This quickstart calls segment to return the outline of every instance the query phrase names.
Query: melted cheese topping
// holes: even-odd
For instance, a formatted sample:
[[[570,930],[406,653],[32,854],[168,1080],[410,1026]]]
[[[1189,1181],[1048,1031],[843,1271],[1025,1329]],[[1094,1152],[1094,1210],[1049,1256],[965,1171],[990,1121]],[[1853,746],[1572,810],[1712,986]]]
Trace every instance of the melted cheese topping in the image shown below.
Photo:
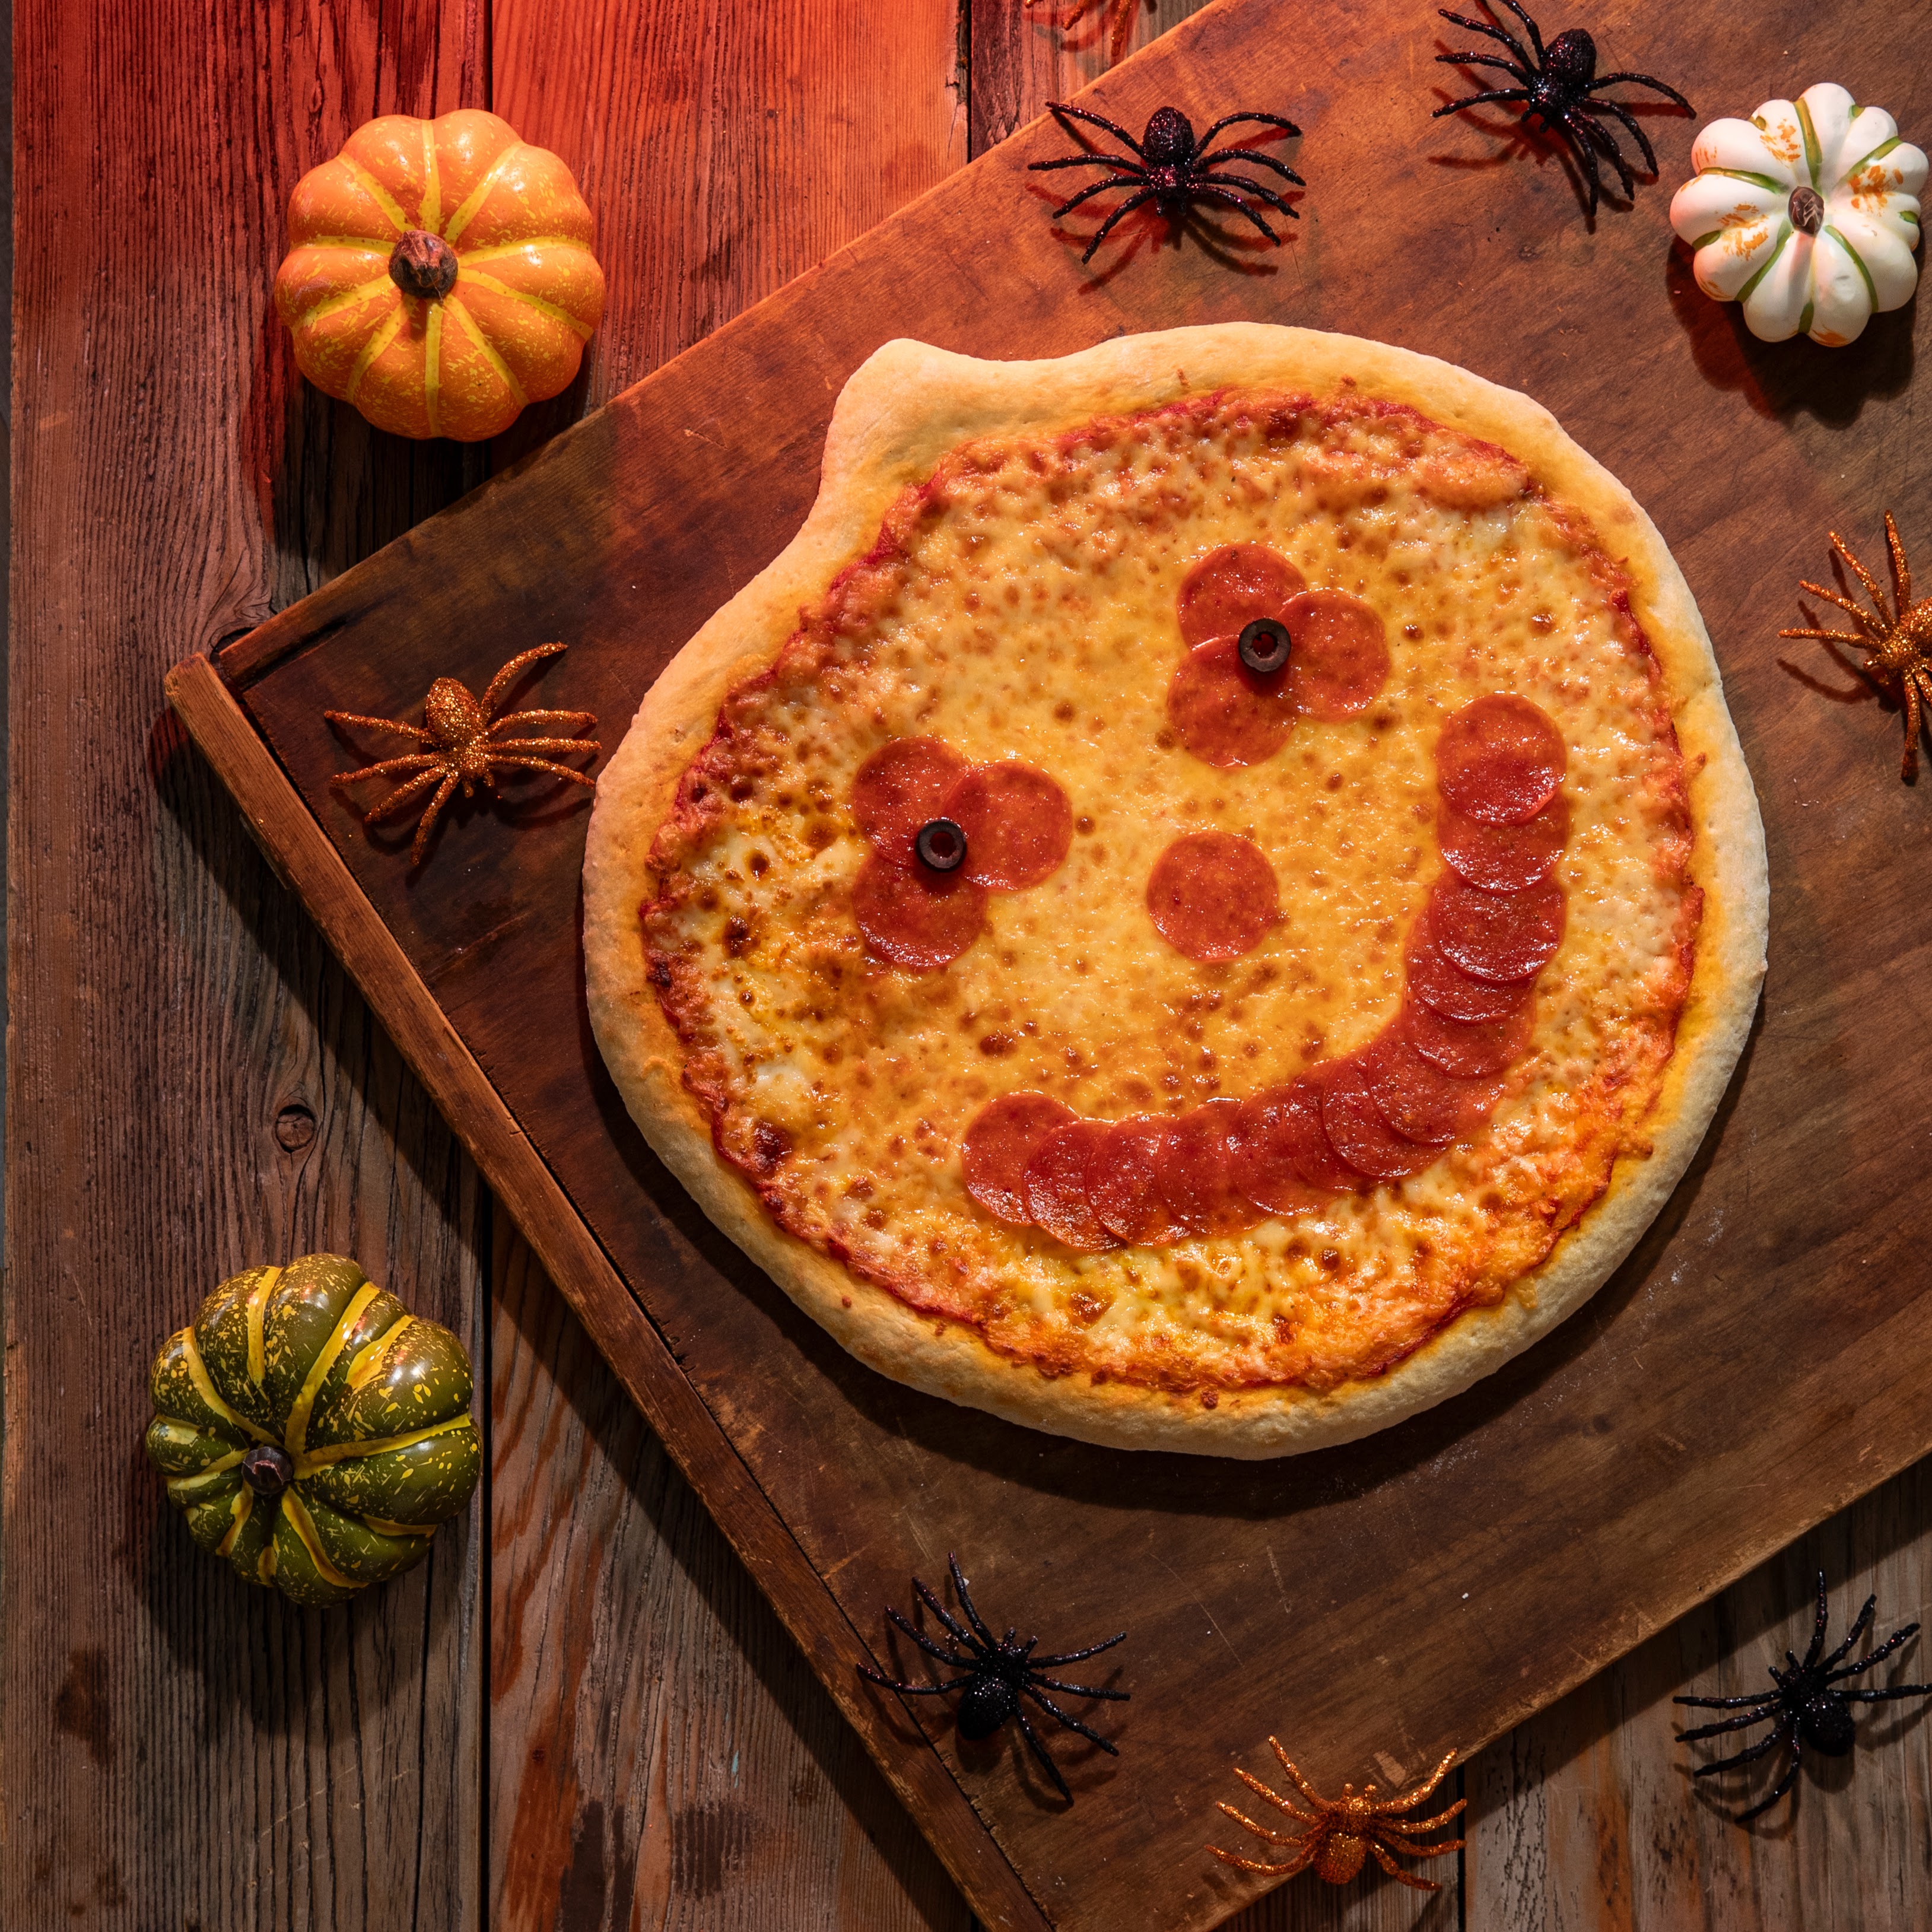
[[[1224,394],[1042,441],[994,439],[964,446],[892,510],[873,554],[833,584],[767,674],[732,694],[652,851],[661,896],[642,910],[650,972],[724,1155],[746,1171],[781,1224],[914,1307],[1045,1369],[1184,1390],[1286,1383],[1322,1390],[1386,1370],[1470,1306],[1497,1301],[1601,1193],[1618,1154],[1640,1149],[1688,984],[1698,914],[1681,759],[1654,659],[1630,614],[1626,584],[1580,518],[1543,500],[1514,459],[1390,405]],[[1403,940],[1436,874],[1434,744],[1443,719],[1476,697],[1518,692],[1557,721],[1568,746],[1568,933],[1538,986],[1534,1042],[1489,1124],[1418,1175],[1231,1236],[1086,1256],[986,1215],[962,1185],[961,1139],[988,1099],[1034,1089],[1101,1120],[1247,1094],[1366,1043],[1401,1003]],[[1052,775],[1070,795],[1077,827],[1069,860],[1043,885],[988,899],[987,931],[943,972],[904,974],[868,956],[848,904],[867,848],[849,807],[856,768],[888,740],[937,736],[970,761],[1020,759]],[[1228,542],[1267,543],[1321,587],[1364,598],[1383,616],[1394,664],[1378,703],[1346,724],[1298,721],[1286,748],[1256,766],[1217,771],[1180,749],[1167,724],[1166,692],[1183,654],[1175,598],[1190,563]],[[1177,836],[1212,828],[1255,841],[1279,880],[1284,920],[1255,951],[1230,964],[1196,964],[1162,942],[1144,904],[1150,868]]]

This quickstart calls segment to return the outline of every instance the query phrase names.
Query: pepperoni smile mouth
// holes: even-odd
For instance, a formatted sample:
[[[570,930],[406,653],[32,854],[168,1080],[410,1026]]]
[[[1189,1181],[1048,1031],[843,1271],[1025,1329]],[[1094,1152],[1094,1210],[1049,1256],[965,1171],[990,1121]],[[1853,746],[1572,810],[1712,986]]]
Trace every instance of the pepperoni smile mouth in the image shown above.
[[[1551,719],[1524,698],[1496,693],[1468,704],[1444,723],[1435,748],[1441,872],[1408,938],[1402,1007],[1368,1046],[1244,1099],[1213,1099],[1184,1114],[1096,1121],[1040,1093],[1009,1093],[982,1107],[964,1136],[962,1164],[967,1192],[986,1214],[1088,1252],[1228,1232],[1418,1172],[1488,1118],[1532,1039],[1535,982],[1563,939],[1567,902],[1554,871],[1568,841],[1565,745]],[[853,911],[868,951],[903,970],[935,971],[966,952],[984,929],[989,893],[1029,890],[1058,870],[1072,844],[1072,802],[1049,775],[1018,761],[973,766],[936,738],[890,742],[866,761],[855,778],[853,809],[872,850],[853,888]],[[1226,770],[1262,763],[1286,746],[1300,721],[1341,722],[1372,704],[1392,668],[1382,623],[1372,608],[1339,591],[1310,590],[1292,564],[1264,546],[1242,544],[1211,552],[1189,572],[1176,612],[1186,650],[1168,691],[1168,718],[1181,748],[1205,764]],[[1147,910],[1162,939],[1187,958],[1232,961],[1259,946],[1281,919],[1274,870],[1252,840],[1212,830],[1178,837],[1156,860],[1147,884]],[[921,852],[938,824],[964,839],[963,860],[942,836],[930,860]]]

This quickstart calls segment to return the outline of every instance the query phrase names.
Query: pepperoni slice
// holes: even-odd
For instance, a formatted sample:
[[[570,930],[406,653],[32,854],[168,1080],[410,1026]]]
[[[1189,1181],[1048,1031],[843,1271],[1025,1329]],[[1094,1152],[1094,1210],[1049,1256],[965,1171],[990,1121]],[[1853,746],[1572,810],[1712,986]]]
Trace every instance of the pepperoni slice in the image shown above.
[[[1305,587],[1305,578],[1288,560],[1262,544],[1222,546],[1198,560],[1190,570],[1178,595],[1178,614],[1182,635],[1190,646],[1238,633],[1247,623],[1258,617],[1281,617],[1289,599]]]
[[[1160,1163],[1172,1123],[1160,1115],[1141,1115],[1124,1120],[1109,1128],[1090,1171],[1088,1194],[1100,1221],[1108,1232],[1129,1245],[1156,1245],[1178,1239],[1186,1232],[1166,1208],[1160,1185]]]
[[[1232,1137],[1236,1180],[1250,1199],[1270,1213],[1291,1213],[1334,1195],[1367,1186],[1366,1178],[1340,1160],[1322,1126],[1320,1088],[1314,1079],[1264,1089],[1242,1103]]]
[[[1447,1018],[1466,1022],[1481,1022],[1498,1018],[1510,1012],[1528,998],[1534,988],[1534,976],[1496,983],[1473,978],[1445,958],[1431,937],[1426,916],[1414,922],[1409,935],[1406,959],[1406,988],[1409,998]]]
[[[1479,1080],[1501,1072],[1527,1050],[1534,1030],[1534,1004],[1526,1003],[1500,1019],[1474,1024],[1451,1020],[1415,1004],[1406,1007],[1403,1030],[1408,1043],[1420,1058],[1446,1074],[1465,1080]]]
[[[1343,1160],[1374,1179],[1394,1180],[1420,1170],[1437,1159],[1444,1143],[1424,1145],[1394,1131],[1376,1107],[1366,1070],[1358,1056],[1334,1063],[1339,1070],[1326,1087],[1322,1098],[1322,1124],[1333,1146]]]
[[[917,864],[896,864],[882,851],[869,855],[852,886],[852,906],[856,920],[870,952],[892,964],[918,972],[942,968],[964,952],[984,929],[986,896],[984,890],[967,880],[962,871],[940,874]]]
[[[1468,886],[1450,872],[1440,874],[1432,889],[1426,914],[1431,938],[1448,962],[1475,978],[1496,982],[1520,980],[1538,973],[1558,949],[1566,925],[1566,899],[1562,885],[1552,880],[1520,892],[1486,892]]]
[[[1454,810],[1489,824],[1520,824],[1538,817],[1553,799],[1564,773],[1568,756],[1561,734],[1549,717],[1532,702],[1513,694],[1495,694],[1478,699],[1454,715],[1443,727],[1436,748],[1438,783],[1442,796]]]
[[[1346,593],[1328,590],[1304,592],[1291,599],[1282,614],[1293,641],[1288,670],[1289,692],[1298,710],[1315,718],[1333,722],[1358,715],[1375,700],[1390,676],[1391,661],[1382,619],[1370,605]]]
[[[1539,884],[1550,877],[1567,843],[1570,827],[1569,806],[1559,792],[1536,816],[1520,824],[1491,824],[1445,806],[1438,817],[1437,843],[1446,863],[1467,884],[1492,892],[1520,890]]]
[[[1048,1134],[1076,1118],[1071,1108],[1042,1094],[1022,1092],[1004,1095],[983,1106],[968,1130],[962,1149],[962,1174],[968,1192],[979,1205],[1002,1221],[1023,1226],[1029,1219],[1024,1198],[1023,1174],[1033,1154]]]
[[[914,862],[913,842],[920,826],[940,813],[948,795],[968,769],[965,760],[938,739],[920,736],[892,740],[870,755],[859,768],[854,784],[853,808],[862,832],[889,856],[908,866]]]
[[[1205,832],[1184,836],[1171,843],[1156,862],[1149,879],[1146,898],[1151,919],[1164,939],[1186,956],[1202,962],[1232,960],[1252,950],[1277,921],[1279,897],[1276,878],[1266,859],[1251,841],[1227,832]]]
[[[1158,1181],[1162,1200],[1176,1221],[1187,1234],[1219,1234],[1238,1231],[1255,1220],[1254,1207],[1240,1185],[1240,1169],[1233,1141],[1240,1103],[1224,1097],[1204,1102],[1173,1122],[1161,1148]]]
[[[962,776],[946,796],[943,814],[961,825],[968,844],[963,875],[972,882],[993,890],[1020,890],[1041,884],[1062,865],[1070,848],[1073,817],[1067,794],[1052,778],[1023,762],[1010,761],[974,766]]]
[[[1292,732],[1297,710],[1288,693],[1286,668],[1259,676],[1240,662],[1238,635],[1220,638],[1194,648],[1183,661],[1170,686],[1166,703],[1168,718],[1186,750],[1207,764],[1224,769],[1261,763],[1282,748]]]
[[[1371,1101],[1384,1120],[1399,1134],[1418,1143],[1440,1144],[1472,1128],[1492,1108],[1502,1090],[1498,1082],[1463,1078],[1449,1075],[1419,1055],[1406,1034],[1406,1013],[1384,1032],[1360,1058]]]
[[[1114,1236],[1100,1222],[1089,1196],[1088,1178],[1109,1130],[1104,1124],[1077,1119],[1050,1132],[1035,1149],[1024,1171],[1023,1187],[1029,1220],[1069,1247],[1094,1252],[1118,1245]]]

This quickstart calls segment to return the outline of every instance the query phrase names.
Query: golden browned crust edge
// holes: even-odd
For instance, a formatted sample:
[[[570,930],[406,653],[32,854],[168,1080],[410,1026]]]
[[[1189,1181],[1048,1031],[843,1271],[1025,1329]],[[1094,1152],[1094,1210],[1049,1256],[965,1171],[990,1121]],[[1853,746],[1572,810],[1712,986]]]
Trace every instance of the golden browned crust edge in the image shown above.
[[[887,343],[854,374],[838,399],[826,436],[820,494],[800,532],[772,564],[713,616],[664,670],[601,778],[586,850],[584,932],[590,1016],[608,1066],[647,1140],[712,1220],[850,1353],[890,1377],[1016,1422],[1100,1444],[1257,1459],[1299,1453],[1372,1433],[1462,1390],[1557,1325],[1608,1279],[1661,1208],[1688,1165],[1721,1099],[1750,1027],[1764,969],[1768,890],[1762,825],[1708,635],[1686,583],[1657,530],[1627,490],[1531,400],[1437,359],[1356,338],[1259,324],[1225,324],[1122,338],[1066,358],[1030,363],[982,362],[904,340]],[[1706,897],[1692,977],[1646,1158],[1619,1160],[1605,1194],[1498,1306],[1469,1310],[1393,1370],[1319,1395],[1299,1388],[1222,1391],[1210,1411],[1199,1400],[1075,1375],[1055,1378],[998,1354],[968,1328],[936,1324],[776,1226],[746,1179],[714,1154],[709,1117],[682,1084],[682,1048],[646,983],[638,908],[649,891],[647,855],[685,766],[710,736],[725,694],[770,664],[794,628],[798,610],[871,545],[890,504],[962,440],[991,433],[1045,433],[1232,386],[1333,395],[1348,385],[1510,450],[1552,496],[1581,509],[1632,582],[1632,608],[1658,656],[1684,755],[1695,838],[1690,872]]]

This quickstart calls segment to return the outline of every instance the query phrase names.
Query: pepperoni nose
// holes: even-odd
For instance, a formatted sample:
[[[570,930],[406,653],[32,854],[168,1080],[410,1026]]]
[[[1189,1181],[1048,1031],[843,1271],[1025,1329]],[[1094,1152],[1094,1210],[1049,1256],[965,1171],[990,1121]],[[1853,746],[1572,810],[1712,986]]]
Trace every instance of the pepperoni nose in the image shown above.
[[[929,820],[920,828],[914,843],[919,861],[932,870],[941,874],[955,872],[964,862],[968,851],[967,838],[959,825],[950,818],[939,818]]]
[[[1259,676],[1270,676],[1281,670],[1287,663],[1291,646],[1290,634],[1286,626],[1276,619],[1261,618],[1248,623],[1240,633],[1238,649],[1240,662],[1249,671]]]

